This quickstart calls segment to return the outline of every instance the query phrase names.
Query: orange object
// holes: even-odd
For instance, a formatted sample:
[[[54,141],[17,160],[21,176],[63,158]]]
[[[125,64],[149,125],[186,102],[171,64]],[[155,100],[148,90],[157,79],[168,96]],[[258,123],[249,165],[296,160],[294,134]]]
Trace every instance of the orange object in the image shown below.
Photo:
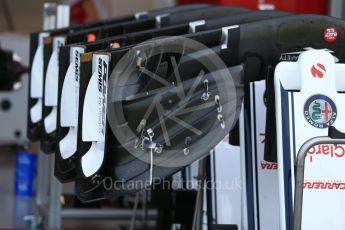
[[[87,35],[87,41],[90,42],[94,42],[96,39],[96,35],[92,33],[91,33]]]

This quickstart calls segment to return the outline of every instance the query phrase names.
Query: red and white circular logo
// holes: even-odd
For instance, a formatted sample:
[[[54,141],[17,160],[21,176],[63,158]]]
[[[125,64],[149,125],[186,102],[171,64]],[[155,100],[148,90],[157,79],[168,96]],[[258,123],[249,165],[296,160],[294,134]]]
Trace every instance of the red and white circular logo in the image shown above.
[[[333,27],[329,27],[325,29],[324,32],[324,39],[326,42],[330,42],[331,43],[336,41],[337,39],[338,34],[337,30]]]
[[[318,63],[314,64],[311,68],[311,73],[314,78],[323,78],[326,73],[326,69],[322,64]]]

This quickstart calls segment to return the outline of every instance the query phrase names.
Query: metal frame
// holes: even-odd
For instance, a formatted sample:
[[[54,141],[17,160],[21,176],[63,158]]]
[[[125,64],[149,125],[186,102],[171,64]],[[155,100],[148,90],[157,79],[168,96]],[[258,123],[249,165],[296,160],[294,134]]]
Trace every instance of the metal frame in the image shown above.
[[[305,164],[305,160],[308,150],[314,146],[322,144],[335,144],[333,145],[341,144],[345,144],[345,139],[333,139],[329,137],[316,137],[309,140],[303,144],[298,153],[297,158],[296,174],[295,185],[295,190],[294,213],[294,230],[301,230],[302,224],[303,197],[304,180]]]
[[[56,230],[61,229],[62,207],[61,209],[60,197],[62,193],[62,184],[55,178],[54,173],[54,154],[48,155],[40,151],[38,154],[37,192],[36,198],[36,202],[38,213],[34,220],[31,217],[30,221],[35,221],[39,226],[34,226],[35,229],[43,224],[43,225],[48,227],[48,229]]]
[[[194,212],[192,230],[197,230],[202,229],[203,217],[204,188],[206,176],[206,158],[199,160],[198,177],[198,188]]]

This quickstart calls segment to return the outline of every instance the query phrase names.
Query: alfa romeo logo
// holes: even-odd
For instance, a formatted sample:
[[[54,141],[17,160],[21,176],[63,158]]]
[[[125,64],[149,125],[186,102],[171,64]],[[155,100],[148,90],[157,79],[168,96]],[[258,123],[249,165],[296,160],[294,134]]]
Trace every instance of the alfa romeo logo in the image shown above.
[[[337,109],[335,103],[328,97],[324,95],[318,94],[320,95],[315,95],[310,97],[306,102],[304,106],[304,115],[308,123],[314,127],[319,128],[326,128],[330,126],[335,122],[337,115]]]

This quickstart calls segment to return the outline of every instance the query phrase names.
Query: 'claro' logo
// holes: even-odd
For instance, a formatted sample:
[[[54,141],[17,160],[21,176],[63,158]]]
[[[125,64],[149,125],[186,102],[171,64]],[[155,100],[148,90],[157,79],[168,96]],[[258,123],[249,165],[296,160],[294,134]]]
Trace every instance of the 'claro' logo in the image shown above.
[[[324,95],[318,94],[319,95],[314,95],[309,98],[306,102],[304,106],[304,115],[306,119],[309,124],[316,128],[326,128],[332,125],[335,121],[337,117],[337,109],[335,103],[328,97]]]
[[[326,68],[324,67],[325,66],[319,63],[314,64],[311,68],[311,73],[314,78],[323,78],[326,73]]]
[[[310,163],[312,163],[314,161],[314,157],[327,157],[333,159],[333,158],[338,159],[344,159],[345,157],[345,146],[341,145],[325,144],[321,144],[323,145],[312,146],[307,153],[307,158],[308,158]]]

